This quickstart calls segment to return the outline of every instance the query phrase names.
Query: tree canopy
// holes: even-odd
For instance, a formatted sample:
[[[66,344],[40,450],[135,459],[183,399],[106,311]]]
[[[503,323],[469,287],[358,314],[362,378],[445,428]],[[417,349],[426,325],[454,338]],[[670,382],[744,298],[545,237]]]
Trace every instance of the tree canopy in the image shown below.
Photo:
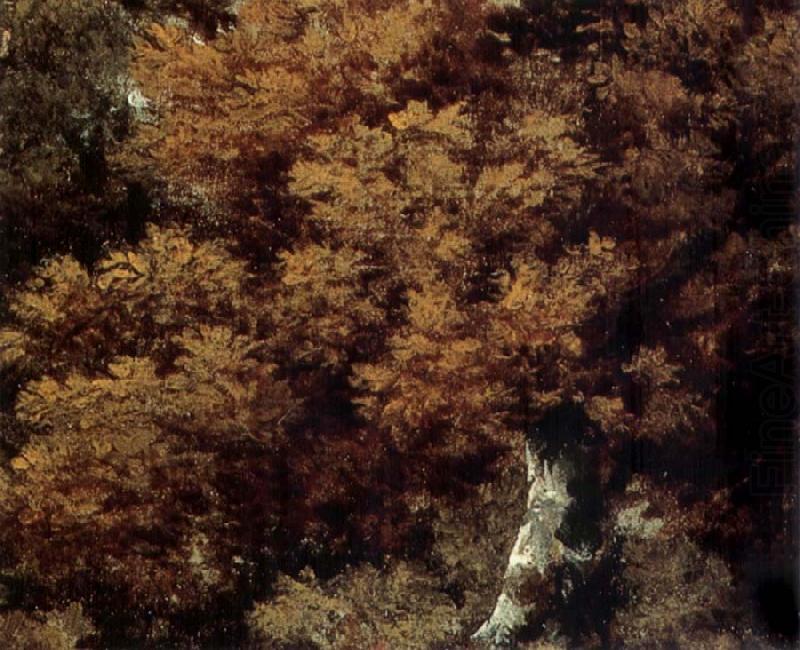
[[[733,587],[757,558],[793,558],[789,521],[795,505],[790,473],[762,493],[755,484],[761,465],[791,455],[794,436],[771,438],[744,405],[773,389],[753,367],[793,368],[796,139],[798,17],[789,2],[663,1],[247,0],[243,2],[12,2],[0,17],[0,93],[13,99],[0,108],[0,231],[6,239],[0,353],[3,378],[0,423],[0,637],[15,647],[465,648],[493,605],[526,499],[525,453],[535,449],[547,471],[566,458],[570,468],[563,520],[550,531],[556,556],[580,548],[592,560],[578,565],[559,557],[526,595],[526,618],[514,633],[522,647],[648,647],[648,643],[715,648],[793,640],[792,630],[746,614],[751,603]]]

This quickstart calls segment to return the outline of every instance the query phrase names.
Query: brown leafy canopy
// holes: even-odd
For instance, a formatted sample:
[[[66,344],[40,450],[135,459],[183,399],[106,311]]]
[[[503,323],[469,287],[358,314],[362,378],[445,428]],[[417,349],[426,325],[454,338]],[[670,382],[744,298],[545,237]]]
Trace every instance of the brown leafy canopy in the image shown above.
[[[468,103],[459,102],[435,112],[424,102],[410,101],[404,110],[390,114],[385,124],[370,129],[357,122],[343,125],[337,133],[315,135],[308,139],[309,154],[301,156],[290,171],[290,191],[311,203],[310,221],[327,235],[357,246],[371,241],[383,252],[384,244],[407,247],[414,232],[407,229],[423,226],[425,218],[431,222],[423,236],[447,235],[447,241],[437,242],[437,256],[469,255],[465,247],[471,239],[474,248],[487,240],[517,239],[540,244],[548,226],[542,222],[548,206],[570,202],[566,192],[579,201],[582,186],[594,177],[598,160],[574,140],[568,116],[554,115],[541,110],[512,116],[496,126],[501,132],[486,143]],[[409,255],[405,260],[390,260],[401,269],[418,258]]]
[[[11,611],[0,614],[0,639],[5,647],[19,648],[21,650],[73,650],[80,647],[95,631],[93,626],[87,618],[80,604],[71,603],[63,609],[27,615],[19,611]]]
[[[295,4],[253,0],[213,40],[171,20],[155,26],[137,42],[131,74],[144,98],[134,141],[121,148],[116,162],[132,171],[150,169],[167,185],[162,212],[195,225],[150,226],[138,244],[112,251],[89,269],[71,256],[54,257],[8,296],[9,314],[0,333],[0,360],[19,392],[4,417],[22,430],[2,475],[0,540],[49,608],[61,592],[83,600],[81,584],[107,585],[137,612],[131,642],[167,639],[141,611],[168,619],[178,643],[192,636],[189,611],[213,612],[225,595],[246,593],[232,615],[241,627],[250,596],[258,601],[249,618],[255,642],[269,646],[312,642],[330,645],[457,643],[473,630],[489,580],[475,564],[473,538],[507,539],[498,516],[479,531],[453,524],[454,509],[496,508],[496,482],[533,430],[545,446],[555,434],[542,424],[569,410],[583,417],[566,444],[595,447],[602,499],[577,484],[576,509],[609,537],[601,546],[612,563],[616,533],[632,563],[622,580],[641,594],[661,583],[672,618],[662,626],[648,607],[631,605],[599,625],[614,643],[652,635],[666,643],[681,637],[668,627],[683,615],[705,630],[701,602],[730,603],[701,580],[678,575],[681,563],[728,580],[722,561],[704,554],[687,535],[748,543],[750,511],[710,518],[750,469],[733,464],[708,480],[734,485],[722,490],[671,472],[675,456],[715,454],[721,371],[777,347],[777,334],[753,325],[756,308],[791,287],[796,228],[768,229],[746,217],[752,183],[774,179],[795,163],[787,143],[797,70],[791,50],[797,19],[767,6],[748,18],[731,2],[534,3],[536,11],[489,9],[481,3],[333,0]],[[660,582],[641,561],[654,545],[628,529],[610,533],[629,497],[616,490],[625,481],[631,440],[655,456],[651,492],[690,494],[693,516],[680,518],[678,502],[664,497],[669,574]],[[376,621],[364,603],[376,598],[392,615]],[[366,559],[386,560],[385,572],[344,565]],[[425,593],[409,628],[405,599]],[[296,579],[304,564],[313,564],[322,578]],[[592,634],[574,629],[571,643],[588,644]],[[245,250],[255,242],[264,249],[280,241],[276,254]],[[281,237],[260,241],[265,223]]]
[[[323,647],[339,649],[358,647],[389,647],[408,650],[446,642],[459,628],[455,606],[445,594],[437,591],[438,583],[417,566],[402,562],[384,573],[367,566],[345,573],[325,589],[318,584],[313,573],[302,575],[298,581],[282,575],[278,580],[276,597],[271,602],[259,604],[251,614],[250,624],[261,647],[272,648],[293,647],[311,641]]]
[[[9,309],[14,321],[0,336],[4,361],[22,366],[30,365],[47,355],[51,372],[60,372],[74,366],[95,370],[112,357],[123,354],[133,356],[152,354],[166,360],[171,338],[188,326],[223,325],[245,331],[254,327],[255,315],[244,262],[231,258],[219,241],[193,243],[182,229],[174,228],[160,229],[151,225],[147,238],[134,250],[114,252],[99,262],[92,276],[75,260],[69,256],[51,259],[42,265],[25,285],[9,297]]]
[[[472,293],[478,270],[476,259],[487,237],[513,241],[520,258],[535,256],[537,250],[552,247],[549,211],[559,200],[580,202],[582,187],[596,175],[597,160],[570,137],[567,118],[538,111],[506,120],[490,154],[470,162],[480,138],[466,105],[459,102],[434,113],[426,103],[411,101],[404,110],[389,114],[386,125],[369,128],[358,122],[343,125],[338,134],[324,133],[308,138],[309,153],[302,155],[290,171],[290,191],[309,201],[310,236],[331,239],[337,246],[359,248],[372,264],[356,285],[369,291],[378,305],[399,290],[406,297],[399,328],[387,341],[390,350],[384,361],[356,366],[354,383],[365,393],[359,400],[369,420],[392,429],[394,439],[402,448],[415,447],[414,438],[436,442],[448,452],[475,450],[475,441],[488,434],[505,439],[503,419],[513,402],[514,382],[524,371],[515,370],[521,349],[545,347],[557,338],[580,357],[580,343],[574,330],[581,326],[608,293],[612,302],[624,287],[636,263],[620,257],[619,267],[602,279],[599,272],[614,258],[614,243],[592,235],[587,269],[571,267],[583,250],[570,251],[552,273],[542,261],[538,287],[523,287],[523,277],[513,286],[494,289],[499,296],[508,289],[510,295],[500,302],[473,304]],[[518,339],[513,320],[515,312],[544,321],[524,323],[540,341]],[[359,303],[343,303],[351,317],[360,313]],[[551,394],[549,407],[560,399]],[[514,273],[525,277],[527,268]]]
[[[91,277],[72,260],[62,259],[47,266],[11,301],[19,329],[4,331],[5,359],[22,364],[47,350],[52,356],[51,373],[26,383],[16,402],[16,419],[35,433],[12,460],[4,481],[3,511],[13,524],[13,548],[19,570],[53,589],[65,588],[76,574],[87,574],[92,580],[125,586],[134,604],[166,611],[204,603],[218,591],[231,588],[236,540],[230,537],[226,514],[230,509],[215,487],[227,469],[217,458],[239,442],[273,450],[280,442],[278,422],[293,405],[288,389],[274,378],[274,366],[260,358],[257,342],[246,335],[253,322],[241,288],[247,277],[242,266],[211,241],[195,247],[180,231],[151,228],[149,237],[136,249],[112,254]],[[107,345],[93,349],[96,357],[88,360],[80,352],[94,339]],[[66,303],[78,286],[84,301]],[[149,314],[146,323],[135,316]]]
[[[292,252],[283,252],[280,257],[281,280],[273,304],[273,335],[271,340],[277,354],[311,367],[319,366],[340,369],[347,364],[351,355],[363,354],[370,349],[370,340],[376,338],[385,316],[378,299],[370,289],[368,277],[372,271],[369,259],[361,252],[346,248],[335,250],[315,244],[309,244]]]
[[[728,568],[719,557],[708,553],[685,534],[685,526],[679,519],[683,513],[670,495],[647,483],[634,482],[628,489],[616,514],[616,531],[625,533],[623,554],[627,561],[621,569],[625,578],[627,601],[612,623],[615,634],[626,647],[643,648],[653,645],[692,645],[699,648],[734,648],[746,644],[757,644],[750,630],[743,630],[739,625],[741,614],[735,601],[734,580]],[[661,576],[660,580],[653,580],[650,565],[655,561]],[[713,602],[719,608],[713,613],[708,604]]]
[[[256,162],[276,152],[282,154],[296,146],[307,129],[337,118],[347,112],[368,117],[397,101],[394,85],[417,82],[431,50],[461,37],[459,32],[481,24],[480,3],[470,3],[471,12],[444,0],[431,3],[410,0],[378,4],[364,0],[325,0],[295,4],[256,1],[245,4],[238,18],[242,28],[231,30],[206,44],[179,27],[155,25],[147,39],[140,41],[132,74],[160,118],[155,125],[140,125],[134,150],[141,159],[124,156],[122,161],[136,165],[155,163],[164,179],[178,186],[178,191],[216,201],[232,190],[254,195],[253,189],[239,182],[254,170],[242,161]],[[160,82],[165,76],[175,81],[167,86]]]

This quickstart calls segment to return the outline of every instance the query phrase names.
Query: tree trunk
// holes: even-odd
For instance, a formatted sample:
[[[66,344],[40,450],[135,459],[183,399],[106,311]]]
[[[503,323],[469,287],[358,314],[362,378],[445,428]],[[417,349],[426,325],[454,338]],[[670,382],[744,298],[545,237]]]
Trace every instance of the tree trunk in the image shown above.
[[[540,449],[534,448],[529,441],[526,446],[527,477],[528,483],[527,510],[509,558],[504,575],[503,588],[491,615],[474,635],[473,639],[487,642],[493,646],[503,647],[512,644],[516,635],[534,613],[544,605],[555,589],[554,572],[565,560],[583,560],[582,555],[567,548],[556,536],[572,501],[567,489],[569,477],[568,464],[562,457],[551,460],[544,459]]]

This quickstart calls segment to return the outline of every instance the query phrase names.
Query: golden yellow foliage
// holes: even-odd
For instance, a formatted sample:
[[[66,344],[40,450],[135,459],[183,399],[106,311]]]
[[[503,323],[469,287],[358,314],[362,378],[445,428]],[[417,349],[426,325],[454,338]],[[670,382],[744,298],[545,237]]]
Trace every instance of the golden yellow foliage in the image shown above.
[[[262,360],[263,343],[251,337],[254,321],[243,284],[247,279],[244,264],[231,258],[217,242],[194,245],[182,230],[152,228],[137,249],[112,252],[90,276],[68,257],[44,268],[11,299],[19,330],[3,332],[11,361],[52,351],[51,374],[25,383],[16,401],[16,420],[35,433],[10,462],[10,472],[3,480],[2,511],[15,525],[15,555],[20,573],[33,576],[54,589],[77,571],[88,571],[98,580],[112,579],[140,603],[167,594],[164,609],[203,602],[211,591],[231,586],[230,548],[224,540],[220,498],[214,487],[215,478],[226,469],[215,464],[215,455],[237,444],[251,444],[268,451],[276,444],[277,423],[294,405],[287,387],[274,378],[275,366]],[[91,363],[75,352],[93,336],[105,342]],[[176,524],[169,536],[158,541],[166,513]],[[205,504],[199,511],[182,503],[186,493]],[[74,312],[64,301],[79,286]],[[114,356],[116,352],[133,349],[136,354]],[[113,326],[115,339],[105,334]]]
[[[17,401],[17,418],[39,431],[10,463],[14,474],[4,488],[3,510],[18,521],[16,554],[22,570],[46,577],[55,584],[73,574],[75,561],[105,572],[121,571],[118,577],[138,598],[151,599],[166,589],[169,597],[179,603],[205,598],[212,557],[200,567],[186,561],[201,534],[213,538],[220,523],[215,507],[202,517],[182,512],[174,501],[190,486],[211,505],[219,501],[212,486],[216,469],[213,454],[243,439],[269,445],[276,422],[290,404],[285,390],[270,378],[271,368],[249,357],[254,346],[226,328],[206,328],[185,332],[174,340],[182,353],[175,362],[176,370],[160,376],[152,359],[123,357],[109,364],[106,377],[68,376],[62,383],[48,377],[28,384]],[[145,561],[134,539],[143,531],[158,529],[164,508],[177,508],[181,533],[157,554]],[[229,575],[214,568],[214,588],[224,588]],[[56,542],[42,542],[38,537],[44,529],[57,533]],[[212,550],[214,554],[227,552],[224,546]]]
[[[74,650],[83,646],[87,639],[95,630],[79,603],[71,603],[63,609],[27,614],[19,610],[0,613],[0,642],[4,647],[22,650]]]
[[[276,598],[257,604],[250,614],[250,624],[253,637],[264,647],[281,648],[310,642],[326,648],[337,649],[387,647],[410,650],[453,639],[460,630],[457,608],[446,595],[438,591],[437,581],[419,567],[406,562],[397,562],[381,572],[367,565],[349,571],[335,580],[333,584],[321,585],[308,570],[296,580],[284,575],[278,577]]]
[[[61,329],[70,314],[80,310],[86,302],[90,281],[89,275],[83,267],[71,257],[62,257],[51,260],[43,265],[35,276],[27,283],[24,291],[16,295],[11,304],[11,310],[14,315],[35,327],[40,331],[57,331]]]
[[[470,322],[467,315],[460,312],[446,286],[433,283],[409,293],[408,324],[389,340],[390,353],[377,363],[354,366],[354,382],[363,394],[357,400],[370,420],[388,428],[400,448],[413,448],[418,441],[426,441],[431,432],[436,432],[436,444],[447,445],[452,453],[468,449],[485,435],[502,435],[504,431],[501,414],[509,399],[508,390],[493,367],[486,342],[473,334],[478,323]]]
[[[548,265],[537,259],[517,261],[514,278],[510,280],[501,302],[494,322],[495,336],[506,344],[514,346],[526,345],[532,349],[557,342],[562,335],[574,330],[592,316],[602,300],[613,301],[636,280],[638,263],[611,239],[602,238],[592,231],[587,244],[570,248],[554,265]],[[580,346],[568,345],[564,352],[581,354]]]
[[[220,242],[192,243],[186,231],[176,228],[161,229],[150,225],[146,238],[133,250],[113,252],[99,262],[91,275],[71,257],[58,258],[42,265],[30,281],[10,296],[10,309],[15,318],[15,328],[0,331],[0,342],[3,363],[22,363],[48,356],[50,366],[57,369],[75,363],[95,368],[114,354],[157,352],[167,344],[171,335],[188,326],[205,323],[226,323],[245,328],[253,326],[252,295],[245,287],[248,277],[245,263],[232,257]]]
[[[282,352],[288,352],[295,358],[302,358],[304,362],[337,367],[347,362],[348,357],[359,345],[359,337],[368,337],[383,324],[384,313],[377,305],[378,299],[370,289],[366,276],[370,273],[371,265],[366,255],[352,249],[342,248],[335,251],[319,245],[310,244],[293,252],[286,252],[281,255],[281,284],[275,297],[272,310],[273,332],[270,343]]]
[[[111,167],[124,175],[131,205],[138,191],[154,199],[153,224],[137,239],[140,211],[128,205],[106,216],[130,227],[131,244],[115,248],[97,236],[74,256],[54,254],[7,294],[8,316],[0,328],[0,365],[5,372],[0,442],[7,460],[0,470],[0,549],[46,610],[90,587],[130,613],[133,644],[215,645],[243,632],[245,615],[259,647],[407,648],[459,644],[469,632],[459,621],[479,616],[508,541],[508,515],[485,526],[482,512],[461,512],[465,494],[480,497],[468,507],[507,510],[524,489],[522,472],[498,500],[487,484],[523,458],[525,437],[550,466],[577,464],[564,488],[569,506],[559,535],[590,539],[597,556],[574,571],[566,555],[553,566],[563,582],[532,614],[584,614],[575,602],[600,579],[591,567],[616,562],[617,541],[634,561],[653,549],[626,529],[618,541],[605,540],[626,497],[605,488],[629,475],[619,462],[641,446],[669,466],[673,455],[708,451],[725,398],[720,369],[735,369],[724,388],[743,393],[737,372],[778,338],[755,313],[767,298],[790,296],[798,229],[760,219],[757,181],[785,177],[794,167],[797,18],[773,0],[746,13],[730,0],[633,0],[623,3],[499,3],[482,0],[246,0],[212,38],[175,19],[139,30],[126,89],[134,136],[115,151]],[[623,625],[609,608],[597,630],[575,631],[565,643],[579,647],[634,639],[648,628],[665,644],[680,639],[655,620],[652,608],[616,603],[628,617],[640,614],[647,625]],[[0,616],[0,642],[17,626],[35,644],[70,648],[81,642],[57,614]],[[701,587],[679,607],[693,581],[674,572],[665,581],[668,620],[702,620],[697,608],[714,595]],[[685,563],[726,576],[683,538],[669,541]],[[444,576],[467,615],[410,559],[417,554]],[[327,582],[295,573],[304,561],[340,574]],[[625,581],[646,595],[650,573],[628,565]],[[88,179],[94,162],[105,174],[105,150],[77,164]],[[105,643],[117,619],[102,610]],[[670,534],[689,529],[688,518],[671,521]],[[360,565],[365,559],[386,561],[383,572]]]
[[[225,199],[225,195],[247,171],[240,163],[245,156],[249,161],[292,146],[311,125],[394,99],[393,85],[402,79],[414,80],[436,37],[446,25],[464,21],[475,26],[481,23],[480,3],[470,3],[471,12],[448,0],[396,0],[381,3],[368,0],[306,0],[298,4],[260,0],[249,0],[239,12],[239,26],[206,43],[193,37],[188,31],[175,26],[154,25],[148,37],[139,41],[132,75],[146,97],[152,101],[158,118],[153,124],[140,124],[136,142],[121,161],[138,167],[154,161],[163,177],[186,193],[198,192],[212,200]]]

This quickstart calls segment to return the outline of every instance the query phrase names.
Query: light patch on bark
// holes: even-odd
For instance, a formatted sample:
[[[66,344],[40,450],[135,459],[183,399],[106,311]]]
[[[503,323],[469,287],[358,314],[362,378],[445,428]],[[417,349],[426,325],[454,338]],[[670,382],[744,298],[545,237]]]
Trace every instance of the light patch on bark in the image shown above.
[[[528,484],[527,511],[511,552],[503,581],[503,588],[492,614],[474,635],[474,639],[488,642],[494,646],[508,646],[537,604],[522,594],[530,589],[520,590],[521,586],[535,584],[551,578],[547,574],[549,568],[560,563],[570,552],[555,535],[562,522],[572,500],[567,491],[568,474],[562,460],[549,461],[542,459],[537,451],[528,444],[526,450]]]
[[[122,80],[121,85],[127,85],[128,92],[126,97],[128,106],[135,120],[144,123],[152,123],[155,121],[153,107],[153,102],[143,94],[139,88],[131,81],[126,82]]]

